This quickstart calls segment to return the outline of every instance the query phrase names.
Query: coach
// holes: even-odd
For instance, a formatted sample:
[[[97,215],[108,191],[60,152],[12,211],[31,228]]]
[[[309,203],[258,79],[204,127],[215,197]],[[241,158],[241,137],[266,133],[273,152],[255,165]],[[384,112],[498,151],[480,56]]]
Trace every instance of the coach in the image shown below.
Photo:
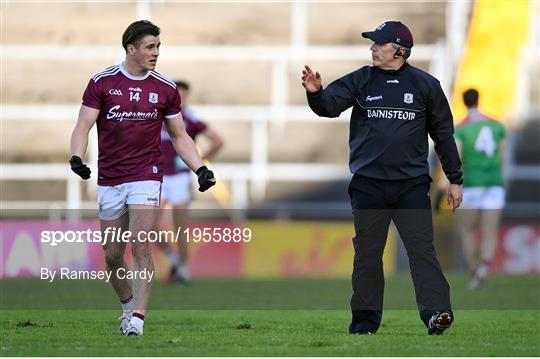
[[[453,136],[453,121],[448,102],[437,79],[406,62],[413,46],[413,37],[408,28],[399,21],[387,21],[371,32],[365,32],[361,35],[374,41],[371,46],[373,66],[365,66],[333,82],[323,90],[321,76],[306,65],[303,71],[302,83],[306,90],[309,106],[319,116],[336,117],[349,107],[353,106],[350,124],[350,169],[353,175],[349,188],[356,235],[353,240],[355,254],[352,278],[353,294],[351,299],[352,319],[349,329],[350,334],[374,334],[379,328],[382,316],[384,281],[382,258],[391,219],[395,223],[407,251],[420,316],[430,334],[441,334],[453,323],[449,287],[436,256],[433,244],[433,228],[429,195],[430,181],[428,163],[428,133],[433,140],[445,173],[449,180],[448,201],[455,208],[459,207],[462,197],[462,177],[461,164]]]

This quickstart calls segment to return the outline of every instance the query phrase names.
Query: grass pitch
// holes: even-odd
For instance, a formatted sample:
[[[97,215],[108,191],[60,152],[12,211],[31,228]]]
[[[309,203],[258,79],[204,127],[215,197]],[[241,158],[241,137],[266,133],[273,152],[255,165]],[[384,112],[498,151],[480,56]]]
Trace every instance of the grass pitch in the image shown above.
[[[117,332],[119,311],[111,288],[102,282],[84,281],[65,283],[46,293],[38,280],[2,280],[2,310],[0,324],[0,355],[5,356],[540,356],[540,283],[538,277],[494,277],[483,291],[472,292],[465,289],[466,276],[450,275],[456,322],[444,335],[439,337],[429,337],[414,307],[414,296],[408,275],[397,275],[388,279],[385,294],[385,310],[381,327],[376,336],[353,336],[346,333],[350,317],[347,306],[350,290],[349,280],[199,280],[190,288],[155,285],[143,337],[122,337]],[[90,306],[97,298],[100,302]]]

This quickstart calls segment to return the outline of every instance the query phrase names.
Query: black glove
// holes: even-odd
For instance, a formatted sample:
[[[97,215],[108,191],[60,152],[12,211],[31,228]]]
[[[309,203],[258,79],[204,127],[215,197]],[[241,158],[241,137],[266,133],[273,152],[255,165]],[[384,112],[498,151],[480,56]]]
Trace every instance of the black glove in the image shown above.
[[[216,180],[212,171],[207,168],[206,166],[201,166],[196,172],[196,173],[198,177],[199,189],[197,189],[201,192],[205,191],[216,184]]]
[[[78,156],[72,156],[69,162],[70,162],[71,167],[72,171],[79,175],[82,179],[86,180],[90,178],[91,171],[89,167],[83,163],[80,157]]]

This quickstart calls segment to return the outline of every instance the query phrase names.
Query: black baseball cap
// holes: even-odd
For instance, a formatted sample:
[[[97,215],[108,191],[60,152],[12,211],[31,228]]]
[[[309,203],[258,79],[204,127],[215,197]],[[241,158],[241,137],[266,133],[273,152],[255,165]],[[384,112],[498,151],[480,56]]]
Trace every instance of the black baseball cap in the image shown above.
[[[411,31],[404,24],[399,21],[387,21],[377,27],[374,31],[367,32],[363,32],[362,35],[364,38],[368,38],[377,43],[389,43],[391,42],[409,48],[413,47],[413,37]]]

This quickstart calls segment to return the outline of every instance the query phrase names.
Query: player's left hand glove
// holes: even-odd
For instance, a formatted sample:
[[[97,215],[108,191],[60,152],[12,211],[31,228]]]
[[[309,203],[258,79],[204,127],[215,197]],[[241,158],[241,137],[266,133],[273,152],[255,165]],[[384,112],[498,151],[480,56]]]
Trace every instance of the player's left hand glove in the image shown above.
[[[216,180],[212,171],[207,168],[206,166],[201,166],[196,172],[196,173],[198,177],[199,189],[197,189],[201,192],[205,191],[216,184]]]

